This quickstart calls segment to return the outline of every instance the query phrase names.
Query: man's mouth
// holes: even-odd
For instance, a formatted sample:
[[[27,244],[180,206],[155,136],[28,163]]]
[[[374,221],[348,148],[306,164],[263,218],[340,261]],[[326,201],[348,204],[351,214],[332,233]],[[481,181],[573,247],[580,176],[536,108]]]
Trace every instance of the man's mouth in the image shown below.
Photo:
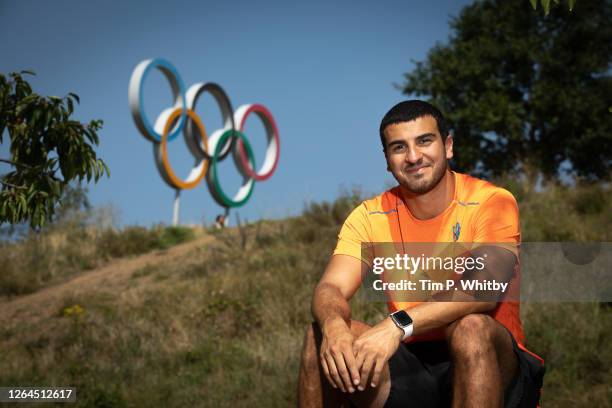
[[[419,165],[421,166],[417,166],[404,169],[406,173],[411,174],[419,174],[423,172],[426,167],[429,167],[429,165]]]

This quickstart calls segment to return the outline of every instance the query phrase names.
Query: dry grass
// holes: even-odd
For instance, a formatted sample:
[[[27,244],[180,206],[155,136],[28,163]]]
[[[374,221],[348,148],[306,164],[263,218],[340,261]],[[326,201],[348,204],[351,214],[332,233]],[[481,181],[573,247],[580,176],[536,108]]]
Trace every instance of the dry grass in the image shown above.
[[[77,295],[67,295],[48,319],[0,326],[0,385],[72,385],[78,388],[76,406],[100,407],[183,406],[220,407],[251,406],[276,407],[294,406],[297,374],[303,330],[311,319],[309,310],[311,293],[334,246],[339,225],[359,198],[347,196],[334,203],[307,205],[303,216],[276,222],[265,221],[236,230],[213,231],[214,239],[184,255],[184,262],[165,261],[163,256],[126,275],[126,283],[120,291],[91,287]],[[610,407],[612,375],[612,312],[607,306],[598,304],[549,304],[525,304],[523,315],[530,348],[544,356],[548,366],[542,406]],[[536,223],[543,213],[557,218],[559,205],[552,192],[522,199],[525,240],[553,239],[558,230]],[[385,305],[369,303],[358,295],[353,301],[356,318],[375,323],[385,312]],[[564,220],[597,223],[610,212],[609,192],[603,206],[586,218],[565,214]],[[567,231],[590,231],[588,226],[573,224]],[[579,212],[571,203],[565,210]],[[563,192],[562,196],[570,202],[575,199]]]
[[[80,272],[97,268],[113,259],[145,253],[157,249],[165,249],[176,244],[188,241],[202,234],[204,230],[181,227],[168,227],[160,225],[149,228],[132,226],[119,230],[115,228],[100,228],[80,222],[69,221],[57,224],[42,232],[29,231],[22,239],[15,241],[0,241],[0,296],[23,295],[64,280]]]

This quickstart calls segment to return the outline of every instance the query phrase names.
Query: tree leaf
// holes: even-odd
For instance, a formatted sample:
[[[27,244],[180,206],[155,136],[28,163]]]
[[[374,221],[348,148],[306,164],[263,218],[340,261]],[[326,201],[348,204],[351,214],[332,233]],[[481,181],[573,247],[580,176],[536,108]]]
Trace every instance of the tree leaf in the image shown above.
[[[75,100],[79,105],[80,103],[80,99],[78,95],[74,93],[70,92],[69,94],[68,92],[68,96]]]

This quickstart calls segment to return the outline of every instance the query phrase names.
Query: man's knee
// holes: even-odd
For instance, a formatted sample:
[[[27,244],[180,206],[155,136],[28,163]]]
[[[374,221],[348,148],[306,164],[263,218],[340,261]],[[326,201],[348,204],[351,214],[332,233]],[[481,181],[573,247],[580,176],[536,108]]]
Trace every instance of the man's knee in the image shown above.
[[[321,337],[320,330],[316,322],[312,322],[307,326],[304,337],[303,345],[302,358],[304,365],[313,367],[317,365],[318,353],[318,348],[321,341]]]
[[[447,339],[451,355],[455,358],[460,358],[464,357],[475,358],[481,357],[488,353],[495,352],[495,348],[494,339],[496,327],[496,321],[488,315],[482,314],[468,314],[452,323],[447,329]]]
[[[305,341],[311,342],[315,342],[317,333],[320,331],[316,322],[312,322],[307,325],[305,335]]]
[[[319,355],[319,349],[321,345],[323,336],[322,332],[319,326],[316,322],[311,322],[306,329],[304,337],[302,355],[302,359],[305,364],[313,368],[318,365]],[[355,320],[350,320],[349,327],[352,333],[357,338],[371,327],[366,324]]]

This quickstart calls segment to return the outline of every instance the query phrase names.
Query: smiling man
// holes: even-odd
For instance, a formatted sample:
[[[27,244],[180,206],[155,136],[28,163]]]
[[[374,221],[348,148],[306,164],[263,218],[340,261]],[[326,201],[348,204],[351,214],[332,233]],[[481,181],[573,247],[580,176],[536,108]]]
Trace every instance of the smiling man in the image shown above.
[[[524,347],[524,335],[519,315],[518,292],[519,287],[518,248],[520,233],[517,203],[511,193],[488,182],[451,171],[449,161],[453,156],[453,141],[444,117],[436,108],[425,102],[414,100],[397,104],[384,117],[380,126],[380,135],[387,166],[399,185],[361,204],[349,215],[340,232],[336,249],[313,295],[312,310],[315,321],[306,331],[299,380],[299,406],[304,407],[351,405],[361,407],[503,407],[534,407],[538,404],[543,372],[543,361]],[[463,242],[468,243],[496,243],[502,246],[491,250],[487,273],[508,284],[505,294],[492,300],[435,301],[417,302],[388,296],[389,316],[372,327],[351,319],[349,301],[362,284],[363,268],[362,245],[376,242],[427,243]]]

